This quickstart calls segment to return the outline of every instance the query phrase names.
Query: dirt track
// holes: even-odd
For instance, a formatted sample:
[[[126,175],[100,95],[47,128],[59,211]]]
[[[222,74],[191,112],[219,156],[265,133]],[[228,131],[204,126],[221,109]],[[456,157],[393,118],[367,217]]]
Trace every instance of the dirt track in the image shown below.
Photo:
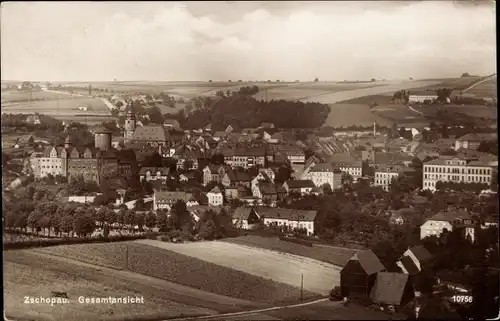
[[[301,275],[303,274],[304,289],[313,292],[324,295],[328,293],[334,286],[339,284],[340,280],[340,268],[331,264],[304,257],[241,245],[224,242],[199,242],[183,244],[176,244],[150,240],[139,240],[135,242],[167,249],[182,254],[227,267],[250,274],[288,284],[297,287],[301,287]]]

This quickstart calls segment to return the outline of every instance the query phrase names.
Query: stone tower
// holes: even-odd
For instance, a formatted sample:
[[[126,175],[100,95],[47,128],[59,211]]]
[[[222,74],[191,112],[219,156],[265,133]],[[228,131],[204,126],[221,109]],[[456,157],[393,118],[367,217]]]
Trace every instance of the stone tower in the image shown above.
[[[135,115],[132,109],[132,102],[130,99],[127,106],[127,110],[124,128],[124,138],[126,141],[130,141],[133,137],[136,127],[136,120]]]

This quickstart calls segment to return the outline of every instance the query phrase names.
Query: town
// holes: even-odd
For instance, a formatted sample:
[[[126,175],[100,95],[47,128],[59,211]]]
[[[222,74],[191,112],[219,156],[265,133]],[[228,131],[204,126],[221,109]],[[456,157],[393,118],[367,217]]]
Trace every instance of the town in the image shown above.
[[[475,49],[488,29],[483,6],[430,2],[411,4],[412,15],[394,3],[360,9],[359,4],[290,4],[256,3],[254,8],[242,2],[220,3],[220,9],[205,9],[201,3],[165,4],[165,8],[128,7],[122,12],[102,4],[82,5],[78,15],[59,8],[71,18],[54,33],[38,23],[36,12],[47,19],[54,10],[37,3],[30,9],[13,3],[7,16],[6,42],[9,80],[2,74],[2,205],[5,315],[11,320],[232,320],[255,319],[278,320],[422,320],[495,319],[499,314],[500,277],[498,179],[497,76],[494,65],[471,63],[471,57],[491,57]],[[466,17],[473,36],[460,29],[462,40],[448,36],[458,46],[456,57],[444,46],[432,42],[441,25],[452,22],[429,19],[429,30],[411,25],[415,19],[443,9],[458,21]],[[31,53],[28,37],[17,21],[21,18],[43,42]],[[74,33],[56,48],[56,35],[71,27]],[[347,38],[330,28],[332,21],[350,31]],[[373,36],[355,32],[370,19]],[[46,52],[58,53],[50,63],[41,63]],[[346,20],[329,11],[330,7],[345,10]],[[360,20],[346,8],[370,13]],[[382,42],[366,56],[372,38]],[[228,7],[237,22],[222,19]],[[363,48],[347,43],[350,34]],[[331,39],[335,49],[315,36]],[[398,26],[394,17],[410,23]],[[386,21],[391,28],[380,27],[378,21]],[[470,46],[461,45],[470,38]]]

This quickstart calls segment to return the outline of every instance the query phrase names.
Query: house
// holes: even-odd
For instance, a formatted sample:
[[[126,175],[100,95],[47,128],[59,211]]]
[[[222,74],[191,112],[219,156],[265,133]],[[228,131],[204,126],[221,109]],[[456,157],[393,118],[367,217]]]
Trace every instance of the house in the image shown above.
[[[289,164],[299,164],[304,165],[305,163],[305,152],[298,148],[287,148],[281,150],[281,154],[291,163]]]
[[[488,141],[492,141],[496,139],[496,134],[485,134],[469,133],[455,140],[455,150],[458,150],[462,148],[464,149],[468,149],[477,150],[481,142]]]
[[[194,198],[193,194],[184,192],[155,192],[153,200],[153,210],[157,210],[162,209],[170,210],[173,205],[179,200],[185,202],[187,207],[199,205],[198,201]]]
[[[26,118],[26,122],[32,124],[41,124],[41,122],[40,115],[36,114],[32,114],[34,115],[30,115]]]
[[[250,175],[248,173],[241,171],[233,170],[229,170],[231,171],[226,172],[221,181],[222,185],[226,187],[231,186],[238,185],[242,185],[248,187],[250,187],[251,179]]]
[[[267,122],[263,122],[259,128],[271,128],[271,129],[275,128],[275,127],[274,123]]]
[[[424,246],[420,245],[406,249],[408,250],[403,253],[401,259],[397,262],[397,266],[400,267],[404,274],[408,274],[412,276],[418,274],[419,272],[432,266],[432,256]]]
[[[260,217],[254,209],[250,207],[238,207],[233,214],[232,220],[233,224],[236,228],[245,229],[247,230],[257,228],[260,222]]]
[[[393,179],[398,179],[396,178],[401,177],[406,173],[412,171],[412,169],[406,167],[401,165],[380,165],[375,171],[374,185],[382,187],[385,191],[389,191]]]
[[[142,180],[151,181],[156,180],[167,181],[167,180],[169,176],[170,168],[166,167],[142,167],[140,170],[139,175],[141,182]]]
[[[235,124],[231,124],[227,126],[224,131],[227,133],[235,133],[240,131],[239,127]]]
[[[223,204],[223,194],[220,189],[216,186],[213,189],[207,193],[208,200],[208,204],[211,206],[222,206]]]
[[[283,186],[286,190],[288,194],[297,194],[302,195],[309,194],[311,191],[315,186],[315,184],[310,180],[287,180],[283,185]]]
[[[34,138],[33,135],[29,134],[30,135],[23,135],[17,138],[14,148],[30,147],[33,146],[34,142]]]
[[[475,230],[474,225],[474,221],[470,214],[464,211],[460,211],[456,212],[454,211],[452,212],[440,212],[431,217],[424,222],[420,227],[420,239],[430,236],[434,235],[438,237],[442,234],[445,229],[450,232],[456,228],[463,229],[464,233],[464,237],[468,238],[468,236],[473,243],[474,241]]]
[[[351,176],[353,180],[353,182],[357,182],[357,181],[361,176],[362,178],[362,161],[359,161],[355,160],[349,163],[345,162],[336,162],[335,165],[340,171]]]
[[[414,297],[414,291],[413,286],[408,275],[403,273],[385,272],[378,272],[372,290],[371,288],[370,297],[373,303],[385,306],[402,307],[411,301]]]
[[[176,149],[172,157],[177,160],[177,165],[176,163],[177,170],[189,170],[193,169],[194,170],[198,169],[198,159],[201,154],[196,148],[189,145],[184,145]]]
[[[194,172],[187,172],[179,175],[179,181],[183,183],[186,183],[190,181],[195,179],[195,175]]]
[[[317,211],[296,210],[281,208],[272,208],[268,207],[264,208],[263,207],[255,209],[265,225],[270,226],[275,226],[280,227],[285,230],[303,229],[308,235],[314,235],[315,231],[315,220],[317,215]]]
[[[491,216],[487,216],[482,223],[481,226],[482,229],[487,229],[491,227],[498,227],[498,215],[494,216],[490,215]]]
[[[159,180],[152,180],[150,182],[153,192],[166,192],[170,189],[168,189],[167,181]]]
[[[207,165],[203,170],[203,184],[204,186],[211,182],[215,182],[220,183],[225,174],[231,170],[231,168],[226,165]]]
[[[409,95],[409,103],[417,103],[432,102],[436,100],[437,100],[438,96],[436,95]]]
[[[243,148],[225,149],[221,152],[224,156],[224,162],[234,168],[237,167],[241,167],[246,169],[251,167],[258,166],[264,167],[265,166],[267,151],[266,153],[266,148],[256,147],[252,148]]]
[[[248,187],[240,185],[235,185],[231,186],[225,187],[225,193],[226,199],[238,199],[246,197],[251,195],[250,191],[249,191]]]
[[[370,250],[365,250],[367,251],[358,252],[353,255],[342,269],[340,273],[341,293],[342,297],[354,298],[363,300],[370,299],[371,291],[377,278],[377,273],[385,270],[384,266],[376,255]]]
[[[168,128],[174,128],[179,129],[180,127],[180,125],[178,121],[174,119],[165,119],[163,125]]]
[[[277,191],[273,183],[261,182],[263,183],[259,183],[258,188],[259,192],[259,196],[254,195],[254,196],[261,198],[264,204],[267,204],[273,207],[278,199]]]
[[[328,163],[320,163],[308,170],[308,175],[305,177],[313,182],[316,187],[321,187],[325,185],[329,185],[332,190],[337,189],[342,187],[342,172],[338,169],[335,168],[332,164]]]

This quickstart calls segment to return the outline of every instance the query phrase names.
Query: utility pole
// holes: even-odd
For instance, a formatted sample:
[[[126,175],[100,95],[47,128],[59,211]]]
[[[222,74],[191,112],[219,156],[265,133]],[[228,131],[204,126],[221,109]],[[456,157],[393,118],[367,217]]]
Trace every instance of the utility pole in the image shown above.
[[[301,273],[301,303],[303,300],[303,273]]]

